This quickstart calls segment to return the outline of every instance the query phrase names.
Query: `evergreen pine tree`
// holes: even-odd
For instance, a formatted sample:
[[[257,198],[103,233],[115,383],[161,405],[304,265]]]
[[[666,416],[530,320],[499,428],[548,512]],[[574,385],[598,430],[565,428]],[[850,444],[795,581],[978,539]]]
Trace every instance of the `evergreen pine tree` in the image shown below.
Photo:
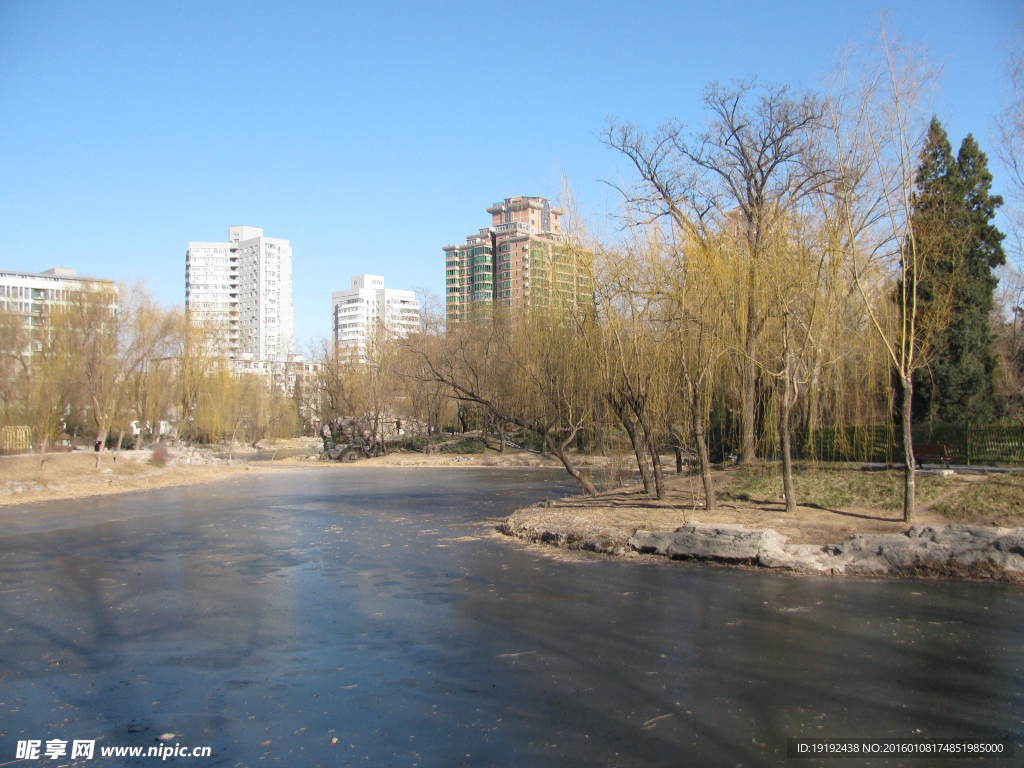
[[[949,423],[985,423],[998,416],[993,390],[995,364],[989,319],[997,280],[992,270],[1006,261],[1000,244],[1004,236],[991,222],[1002,199],[990,192],[992,178],[987,167],[987,158],[971,135],[966,136],[954,161],[947,135],[939,122],[933,118],[918,169],[912,223],[927,264],[918,285],[918,299],[921,318],[940,314],[939,331],[932,339],[929,365],[915,375],[913,412],[915,420]]]

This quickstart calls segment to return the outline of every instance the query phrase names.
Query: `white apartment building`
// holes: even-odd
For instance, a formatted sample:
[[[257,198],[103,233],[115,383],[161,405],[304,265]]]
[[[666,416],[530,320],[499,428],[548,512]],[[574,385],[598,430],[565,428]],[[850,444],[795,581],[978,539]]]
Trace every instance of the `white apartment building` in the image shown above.
[[[352,277],[350,289],[332,293],[332,314],[335,348],[357,353],[360,360],[365,360],[366,347],[373,334],[382,331],[393,337],[399,338],[420,330],[420,305],[414,291],[385,288],[383,276],[365,274]]]
[[[229,361],[230,368],[235,375],[254,375],[261,376],[271,381],[281,390],[290,396],[295,394],[296,385],[299,380],[313,381],[323,367],[322,363],[312,362],[307,362],[302,355],[291,355],[288,360],[260,361],[251,360],[246,357]],[[310,385],[306,389],[314,389]]]
[[[22,316],[27,327],[44,326],[47,313],[67,301],[73,294],[88,290],[109,292],[111,299],[111,307],[116,310],[118,289],[114,281],[88,277],[79,277],[73,269],[55,267],[42,272],[27,272],[0,270],[0,312],[11,312]]]
[[[186,306],[192,323],[209,325],[214,331],[217,342],[217,351],[233,359],[245,356],[252,360],[285,361],[291,355],[294,333],[292,279],[292,256],[290,240],[264,237],[263,228],[248,226],[230,226],[228,242],[190,242],[186,254]]]

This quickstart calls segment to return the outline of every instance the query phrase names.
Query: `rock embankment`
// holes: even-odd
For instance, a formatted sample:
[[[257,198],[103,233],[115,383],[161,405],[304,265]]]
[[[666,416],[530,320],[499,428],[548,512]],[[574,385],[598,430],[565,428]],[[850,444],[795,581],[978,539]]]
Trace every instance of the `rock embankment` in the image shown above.
[[[554,516],[546,521],[532,510],[533,514],[515,513],[497,526],[499,532],[531,542],[548,544],[570,549],[578,549],[613,555],[637,555],[636,551],[629,545],[629,539],[637,529],[608,525],[599,525],[581,516]]]
[[[913,526],[903,534],[854,534],[838,544],[820,546],[790,543],[786,537],[770,529],[757,530],[734,525],[708,525],[689,523],[674,531],[637,531],[628,541],[635,550],[673,557],[722,561],[811,573],[877,576],[923,576],[973,578],[1024,581],[1024,530],[967,525]]]
[[[533,517],[527,522],[513,515],[499,527],[502,532],[532,541],[611,554],[651,553],[677,559],[692,559],[761,567],[793,572],[832,575],[891,576],[985,579],[1024,583],[1024,528],[1003,528],[968,525],[914,526],[903,533],[882,534],[870,533],[854,534],[836,545],[792,544],[788,537],[770,529],[753,529],[738,525],[690,522],[674,530],[625,530],[592,526],[543,526]]]

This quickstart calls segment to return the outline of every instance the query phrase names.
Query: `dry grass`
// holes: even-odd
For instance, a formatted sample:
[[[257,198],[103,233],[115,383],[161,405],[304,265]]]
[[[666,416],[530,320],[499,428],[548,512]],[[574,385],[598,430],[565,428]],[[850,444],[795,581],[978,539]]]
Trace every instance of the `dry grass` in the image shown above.
[[[804,505],[838,510],[853,508],[892,512],[902,510],[904,477],[902,470],[865,470],[845,468],[822,468],[804,467],[794,471],[794,482],[798,499]],[[752,469],[739,469],[728,473],[729,481],[722,494],[723,499],[762,503],[783,502],[782,478],[777,468]],[[917,503],[924,505],[956,488],[956,479],[949,477],[919,475],[917,479]]]
[[[932,505],[933,511],[953,522],[982,522],[986,524],[1010,527],[1024,527],[1024,474],[999,474],[984,477],[983,481],[974,483],[955,494],[943,499]]]

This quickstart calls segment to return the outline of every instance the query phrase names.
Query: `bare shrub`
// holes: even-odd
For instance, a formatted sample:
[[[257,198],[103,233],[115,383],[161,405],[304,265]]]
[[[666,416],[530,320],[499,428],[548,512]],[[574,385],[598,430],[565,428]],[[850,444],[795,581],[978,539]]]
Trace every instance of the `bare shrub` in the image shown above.
[[[157,443],[152,450],[152,455],[149,463],[158,467],[165,467],[170,457],[169,451],[166,445],[162,443]]]

